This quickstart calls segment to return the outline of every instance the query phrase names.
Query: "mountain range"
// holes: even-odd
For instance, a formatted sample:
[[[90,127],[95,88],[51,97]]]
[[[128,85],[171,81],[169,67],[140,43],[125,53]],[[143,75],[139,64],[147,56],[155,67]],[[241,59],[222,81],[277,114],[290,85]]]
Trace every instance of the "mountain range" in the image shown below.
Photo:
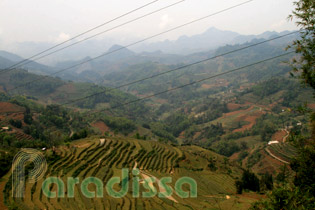
[[[186,55],[203,51],[213,50],[221,46],[229,44],[233,45],[237,44],[241,44],[252,41],[254,39],[267,39],[270,37],[282,35],[288,33],[288,31],[284,31],[279,33],[274,31],[268,31],[258,35],[243,35],[235,32],[222,30],[212,27],[207,30],[203,33],[191,36],[182,36],[175,40],[168,40],[150,43],[148,42],[132,46],[131,50],[137,53],[147,56],[161,57],[161,54],[169,54]],[[54,66],[61,62],[74,60],[74,61],[83,59],[87,56],[95,57],[105,52],[113,50],[118,45],[125,46],[140,40],[131,37],[127,37],[126,41],[123,42],[117,38],[107,38],[96,40],[89,40],[80,44],[39,60],[37,61],[47,65]],[[11,52],[19,55],[23,55],[23,57],[28,57],[54,45],[51,43],[21,42],[23,43],[13,43]],[[2,54],[0,56],[8,59],[12,61],[20,59],[19,58]],[[116,57],[122,56],[125,52],[120,51],[119,53],[115,53]],[[290,38],[291,41],[294,38]]]

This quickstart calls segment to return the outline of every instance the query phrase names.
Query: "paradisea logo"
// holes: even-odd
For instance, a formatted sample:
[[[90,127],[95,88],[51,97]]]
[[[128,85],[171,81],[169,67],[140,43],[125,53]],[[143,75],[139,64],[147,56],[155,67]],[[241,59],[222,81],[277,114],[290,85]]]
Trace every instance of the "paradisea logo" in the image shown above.
[[[172,177],[165,177],[158,179],[151,175],[136,168],[133,168],[131,172],[132,177],[129,177],[129,168],[124,168],[121,172],[121,177],[112,177],[106,184],[96,177],[87,177],[80,182],[80,178],[68,177],[66,185],[67,187],[67,198],[75,198],[75,186],[80,184],[80,188],[83,195],[88,198],[102,198],[104,195],[104,186],[109,196],[116,198],[122,198],[129,192],[129,182],[131,182],[131,187],[132,195],[135,199],[140,197],[140,186],[142,184],[145,189],[141,194],[142,198],[150,198],[156,196],[163,198],[170,198],[173,194],[173,189],[168,184],[173,182]],[[12,166],[12,196],[18,198],[24,197],[25,189],[25,166],[27,162],[31,162],[34,164],[34,168],[28,173],[28,181],[34,183],[43,178],[47,169],[47,164],[44,155],[40,152],[34,149],[22,149],[14,158]],[[61,178],[55,177],[47,177],[42,184],[42,193],[49,198],[65,198],[65,183]],[[178,196],[182,198],[197,198],[197,184],[194,179],[187,177],[182,177],[175,182],[175,191]],[[183,191],[182,186],[187,183],[190,187],[190,191]],[[51,190],[53,184],[57,184],[57,192]],[[89,185],[94,185],[94,191],[89,190]],[[158,184],[159,191],[155,188],[154,183]],[[144,179],[139,179],[141,174]]]

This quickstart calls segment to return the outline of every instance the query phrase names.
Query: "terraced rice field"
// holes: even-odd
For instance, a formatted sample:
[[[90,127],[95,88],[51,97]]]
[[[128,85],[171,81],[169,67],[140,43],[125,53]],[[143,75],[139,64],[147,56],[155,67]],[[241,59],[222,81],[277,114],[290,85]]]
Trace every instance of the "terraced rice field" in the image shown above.
[[[60,147],[55,150],[60,157],[49,165],[45,177],[60,177],[67,187],[67,185],[67,177],[79,177],[80,183],[75,185],[74,198],[67,197],[69,188],[65,187],[65,198],[47,198],[42,191],[42,186],[43,180],[33,183],[27,183],[25,189],[25,196],[22,200],[11,197],[12,190],[10,174],[6,175],[4,191],[4,203],[7,205],[16,205],[20,209],[124,209],[128,210],[149,209],[172,209],[176,210],[195,209],[211,209],[218,201],[213,199],[214,194],[223,197],[220,201],[227,203],[225,196],[232,197],[235,192],[233,175],[241,173],[231,165],[224,165],[222,157],[210,151],[194,146],[175,147],[157,142],[115,138],[107,139],[102,144],[98,138],[88,139],[73,142],[69,147]],[[160,198],[156,196],[152,198],[142,198],[141,193],[149,191],[141,183],[142,179],[146,176],[150,176],[159,179],[163,177],[172,177],[173,182],[168,185],[175,190],[175,184],[178,179],[185,176],[195,179],[198,185],[198,197],[184,199],[180,197],[174,192],[171,198]],[[129,192],[122,198],[114,198],[108,195],[105,186],[108,181],[114,176],[121,177],[121,168],[129,168]],[[85,177],[97,177],[104,183],[104,196],[101,198],[88,198],[82,195],[80,184]],[[132,178],[134,177],[131,172],[135,164],[140,170],[140,197],[136,198],[132,197]],[[215,172],[210,171],[207,165],[211,158],[216,160],[219,169]],[[51,191],[57,191],[57,185],[50,185]],[[95,191],[95,186],[92,184],[88,186],[90,191]],[[116,184],[114,187],[118,192],[120,189],[120,185]],[[231,168],[232,174],[227,174],[227,168]],[[184,185],[183,189],[189,191],[189,186]],[[154,183],[155,188],[159,189],[157,183]]]
[[[282,160],[287,161],[285,162],[290,162],[291,159],[297,155],[297,152],[295,148],[288,143],[281,143],[277,144],[273,144],[267,147],[270,152],[275,156]]]

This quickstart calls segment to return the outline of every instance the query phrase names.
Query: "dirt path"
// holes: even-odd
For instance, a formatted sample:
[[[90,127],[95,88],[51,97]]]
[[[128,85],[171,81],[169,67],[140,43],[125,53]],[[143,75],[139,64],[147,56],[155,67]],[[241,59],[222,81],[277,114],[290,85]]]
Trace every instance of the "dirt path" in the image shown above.
[[[281,159],[277,157],[273,154],[272,154],[268,148],[265,149],[265,150],[269,155],[278,160],[281,162],[285,163],[286,164],[290,164],[290,163]]]
[[[288,138],[290,133],[286,130],[288,129],[284,129],[284,130],[287,134],[287,135],[283,137],[283,142],[285,143],[287,139]]]
[[[103,146],[105,142],[106,139],[100,139],[100,146]]]
[[[85,148],[91,145],[88,143],[80,145],[74,145],[74,147],[79,148]]]
[[[7,210],[9,209],[5,206],[4,201],[4,196],[3,191],[6,183],[5,180],[2,180],[0,183],[0,209],[3,210]]]
[[[144,178],[142,179],[147,179],[151,177],[155,179],[158,184],[160,181],[159,179],[152,175],[147,172],[141,171],[140,169],[140,175]],[[170,200],[171,200],[176,203],[178,203],[178,201],[172,196],[168,196],[170,197],[165,197]],[[160,193],[165,193],[166,191],[166,189],[160,186],[159,185],[159,189]],[[150,181],[149,186],[153,191],[154,187],[154,186],[152,182],[151,183]],[[136,161],[135,164],[135,165],[133,169],[136,169],[138,164],[137,163]]]
[[[227,199],[227,200],[231,198],[232,197],[228,195],[219,197],[220,196],[210,195],[203,195],[203,197],[212,198],[223,199]]]
[[[152,175],[146,172],[141,171],[141,175],[142,175],[144,179],[149,178],[151,177],[155,179],[158,184],[160,181],[159,179]],[[178,201],[172,196],[168,196],[170,197],[165,197],[170,200],[171,200],[176,203],[178,203]],[[159,189],[160,193],[166,193],[166,189],[160,186],[159,185]],[[154,188],[153,183],[149,183],[152,186],[150,186],[152,190],[153,186]]]

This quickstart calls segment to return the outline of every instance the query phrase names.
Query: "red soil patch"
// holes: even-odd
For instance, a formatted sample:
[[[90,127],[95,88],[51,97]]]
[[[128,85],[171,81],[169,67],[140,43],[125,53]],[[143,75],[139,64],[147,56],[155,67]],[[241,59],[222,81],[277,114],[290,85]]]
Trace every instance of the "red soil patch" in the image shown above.
[[[237,110],[238,109],[242,107],[243,106],[239,104],[229,103],[227,104],[227,108],[231,111]]]
[[[201,132],[196,132],[194,136],[193,135],[193,139],[194,139],[198,138],[201,134]]]
[[[27,124],[24,123],[24,114],[22,113],[12,113],[14,114],[10,114],[7,116],[7,120],[8,119],[20,120],[21,121],[23,126]]]
[[[248,109],[244,110],[240,110],[227,113],[223,114],[223,117],[222,118],[229,116],[231,116],[244,112],[249,112],[250,111],[255,107],[253,106],[249,107]]]
[[[14,104],[6,102],[0,102],[0,113],[20,112],[24,112],[25,110],[24,108]]]
[[[10,113],[12,114],[8,113],[10,114],[6,113],[4,116],[4,113],[1,113],[0,111],[0,123],[2,120],[2,123],[7,124],[9,124],[9,120],[11,119],[16,120],[20,120],[22,122],[22,126],[24,126],[27,124],[24,121],[24,114],[22,113]],[[2,116],[1,114],[2,114],[3,114]]]
[[[267,172],[274,175],[280,172],[280,167],[285,164],[275,159],[267,154],[263,149],[260,153],[262,154],[262,158],[258,163],[253,166],[253,170],[257,173],[265,173]]]
[[[284,137],[288,135],[287,134],[284,130],[283,130],[276,132],[272,137],[272,141],[277,141],[282,142]]]
[[[238,153],[234,153],[232,156],[231,155],[229,159],[232,161],[238,160],[238,155],[239,157],[240,152],[236,152]]]
[[[108,126],[102,121],[98,121],[94,123],[93,122],[92,126],[100,130],[102,133],[103,135],[106,131],[107,132],[110,130]]]
[[[206,84],[202,84],[201,88],[202,87],[204,89],[209,89],[215,86],[215,85]]]
[[[168,101],[166,99],[162,99],[158,98],[159,99],[155,99],[156,102],[162,104],[166,104]]]
[[[256,119],[260,117],[263,114],[261,113],[257,113],[259,114],[249,116],[245,116],[243,119],[243,121],[249,122],[250,124],[242,126],[242,128],[236,129],[232,132],[245,132],[243,131],[251,129],[255,124],[256,122]]]
[[[308,104],[308,106],[307,104],[308,108],[313,109],[315,109],[315,104]]]
[[[177,138],[184,139],[185,137],[185,131],[182,131],[179,135],[179,137]]]
[[[227,86],[229,85],[229,81],[228,83],[225,79],[217,79],[214,84],[202,84],[202,85],[201,87],[205,89],[209,89],[215,87],[222,87]]]
[[[3,195],[4,188],[6,184],[5,180],[4,182],[3,180],[0,184],[0,209],[5,210],[9,209],[5,206],[4,201],[4,193]]]
[[[237,196],[249,198],[257,200],[260,200],[266,198],[268,197],[265,195],[256,194],[252,193],[243,193],[240,195]]]

